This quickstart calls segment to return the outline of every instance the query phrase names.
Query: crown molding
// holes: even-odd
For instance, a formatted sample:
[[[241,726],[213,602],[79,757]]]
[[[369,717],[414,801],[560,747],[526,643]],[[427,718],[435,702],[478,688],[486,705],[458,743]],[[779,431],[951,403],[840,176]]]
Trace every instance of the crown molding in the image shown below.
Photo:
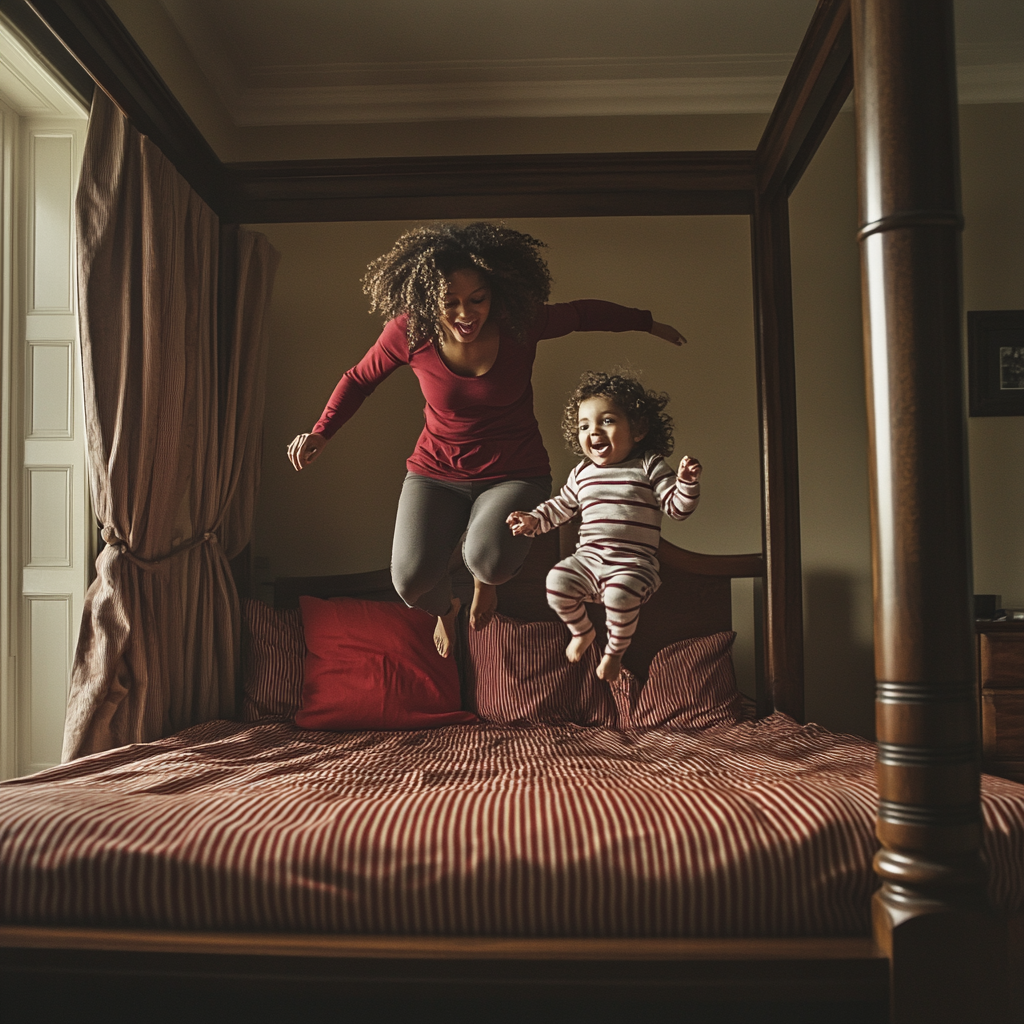
[[[789,72],[794,53],[735,53],[720,55],[663,55],[632,57],[481,59],[340,63],[309,65],[266,65],[249,68],[243,76],[235,68],[234,75],[247,86],[269,88],[343,86],[348,85],[473,85],[483,82],[544,82],[582,80],[672,79],[774,76],[782,78]]]
[[[474,81],[379,84],[246,86],[226,79],[222,72],[216,87],[235,125],[249,127],[300,124],[341,124],[587,116],[760,113],[773,111],[786,74],[572,79]],[[1024,63],[962,65],[958,70],[961,104],[1024,102]]]
[[[545,118],[552,117],[751,112],[770,112],[784,82],[784,76],[736,77],[504,82],[481,81],[463,84],[429,84],[240,89],[228,111],[238,126],[473,120],[487,118]]]

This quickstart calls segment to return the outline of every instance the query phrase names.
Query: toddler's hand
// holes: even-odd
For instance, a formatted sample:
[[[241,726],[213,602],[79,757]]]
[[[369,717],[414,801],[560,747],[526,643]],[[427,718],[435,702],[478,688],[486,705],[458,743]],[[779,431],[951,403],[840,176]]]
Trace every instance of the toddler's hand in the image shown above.
[[[520,511],[514,511],[508,516],[506,521],[510,528],[514,536],[534,536],[536,530],[539,523],[538,518],[532,514]]]
[[[698,481],[702,471],[702,467],[699,461],[688,456],[684,456],[680,463],[677,473],[677,478],[684,483],[694,483]]]

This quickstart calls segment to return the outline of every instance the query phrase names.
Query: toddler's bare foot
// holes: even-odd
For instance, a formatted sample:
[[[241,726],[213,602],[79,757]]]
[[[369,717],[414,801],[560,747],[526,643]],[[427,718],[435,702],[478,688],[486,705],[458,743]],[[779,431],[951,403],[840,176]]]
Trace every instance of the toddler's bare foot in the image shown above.
[[[602,658],[597,669],[597,676],[604,681],[611,683],[618,677],[621,667],[622,655],[617,655],[605,654]]]
[[[584,653],[591,645],[594,641],[595,637],[595,631],[592,627],[588,632],[582,635],[573,637],[566,649],[566,657],[569,662],[575,663],[580,661]]]
[[[470,626],[477,631],[484,629],[492,620],[498,606],[497,587],[474,580],[474,594],[470,611]]]
[[[438,617],[434,632],[434,644],[441,657],[447,658],[454,642],[455,634],[455,621],[459,610],[461,606],[459,598],[453,597],[449,612],[444,615]]]

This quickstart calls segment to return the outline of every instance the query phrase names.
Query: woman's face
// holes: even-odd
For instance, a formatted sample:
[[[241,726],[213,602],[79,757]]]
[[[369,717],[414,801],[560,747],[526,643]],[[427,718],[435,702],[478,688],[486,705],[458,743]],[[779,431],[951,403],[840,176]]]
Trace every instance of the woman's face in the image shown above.
[[[490,313],[491,303],[491,290],[484,276],[476,270],[465,269],[455,271],[446,279],[447,290],[442,302],[442,322],[447,336],[458,343],[467,344],[477,341]]]

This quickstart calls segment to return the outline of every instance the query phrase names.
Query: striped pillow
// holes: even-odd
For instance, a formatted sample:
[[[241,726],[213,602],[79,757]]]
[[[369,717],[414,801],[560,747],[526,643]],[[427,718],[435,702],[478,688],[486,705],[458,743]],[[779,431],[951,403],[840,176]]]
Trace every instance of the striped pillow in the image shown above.
[[[617,720],[616,709],[609,687],[595,676],[599,655],[597,644],[591,645],[580,663],[569,663],[564,656],[570,635],[560,622],[523,622],[498,614],[483,631],[469,630],[467,666],[468,704],[482,720],[498,724],[570,723],[615,727]]]
[[[298,609],[276,610],[261,601],[250,599],[243,603],[244,640],[243,645],[243,721],[252,722],[268,719],[292,719],[301,705],[304,659],[306,650],[301,615]]]
[[[698,730],[721,724],[733,724],[745,718],[743,699],[737,687],[731,652],[736,633],[729,631],[677,642],[661,650],[651,662],[646,683],[642,684],[625,669],[615,683],[620,729],[629,730],[661,727],[688,730]]]

